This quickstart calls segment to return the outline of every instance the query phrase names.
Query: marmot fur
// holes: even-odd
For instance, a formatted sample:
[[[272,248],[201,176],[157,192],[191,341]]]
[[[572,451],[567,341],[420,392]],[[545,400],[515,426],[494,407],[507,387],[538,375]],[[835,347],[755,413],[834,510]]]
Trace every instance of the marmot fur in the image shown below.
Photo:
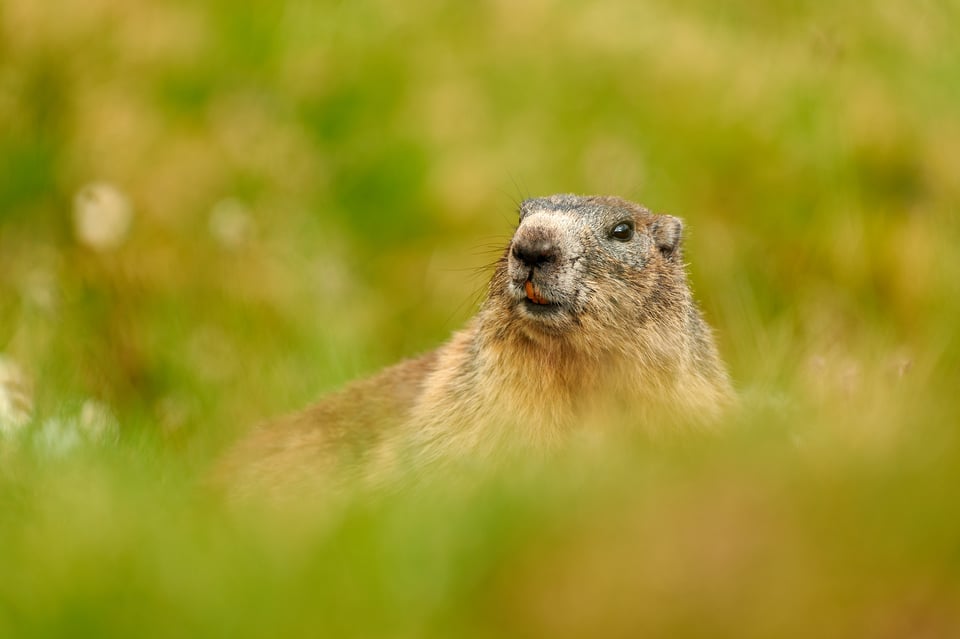
[[[681,423],[711,423],[733,399],[732,387],[710,332],[690,292],[681,248],[682,220],[654,212],[618,197],[557,195],[522,202],[518,228],[498,261],[484,302],[466,327],[435,351],[390,367],[372,377],[351,384],[308,409],[260,427],[234,448],[221,468],[220,477],[234,493],[277,489],[296,492],[298,486],[335,483],[356,472],[363,476],[382,476],[383,468],[402,464],[418,470],[441,460],[471,455],[489,459],[501,451],[529,447],[540,450],[562,440],[570,431],[612,421],[656,432]]]

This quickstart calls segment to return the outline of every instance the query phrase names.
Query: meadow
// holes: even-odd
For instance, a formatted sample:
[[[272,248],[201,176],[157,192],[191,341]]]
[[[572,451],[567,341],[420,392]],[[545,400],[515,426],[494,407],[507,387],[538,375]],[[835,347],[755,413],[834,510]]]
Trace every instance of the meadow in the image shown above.
[[[772,1],[485,0],[478,2],[139,0],[5,0],[0,6],[0,637],[330,636],[335,637],[960,637],[960,476],[960,4],[956,0]],[[515,227],[518,201],[557,192],[617,194],[685,219],[690,276],[743,401],[715,436],[576,446],[555,457],[484,474],[459,492],[431,483],[387,493],[358,488],[336,502],[284,509],[228,507],[202,487],[210,467],[229,444],[263,418],[290,412],[355,378],[439,345],[475,311],[493,263]]]

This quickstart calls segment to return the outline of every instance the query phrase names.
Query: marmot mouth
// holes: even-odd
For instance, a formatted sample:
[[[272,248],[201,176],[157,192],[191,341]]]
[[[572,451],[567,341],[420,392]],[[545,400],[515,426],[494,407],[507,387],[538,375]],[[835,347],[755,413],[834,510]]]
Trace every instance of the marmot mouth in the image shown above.
[[[522,301],[522,305],[527,313],[534,316],[544,316],[557,314],[561,311],[562,307],[560,304],[552,303],[537,303],[527,299]]]
[[[542,317],[555,314],[562,310],[563,306],[559,303],[550,301],[532,281],[527,280],[524,285],[525,298],[520,301],[527,315],[532,316]]]

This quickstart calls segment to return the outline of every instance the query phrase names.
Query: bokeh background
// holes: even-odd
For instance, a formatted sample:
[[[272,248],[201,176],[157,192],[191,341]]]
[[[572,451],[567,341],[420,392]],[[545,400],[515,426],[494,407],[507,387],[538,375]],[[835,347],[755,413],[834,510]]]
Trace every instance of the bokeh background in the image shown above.
[[[790,1],[616,0],[351,1],[5,0],[0,8],[0,630],[3,636],[721,636],[960,636],[959,398],[960,233],[960,4],[953,0]],[[260,419],[300,407],[342,383],[438,345],[474,311],[492,264],[513,229],[519,199],[559,192],[618,194],[686,219],[691,278],[745,402],[722,437],[678,445],[644,442],[493,478],[450,503],[427,492],[350,499],[320,516],[239,517],[203,497],[197,485],[222,448]]]

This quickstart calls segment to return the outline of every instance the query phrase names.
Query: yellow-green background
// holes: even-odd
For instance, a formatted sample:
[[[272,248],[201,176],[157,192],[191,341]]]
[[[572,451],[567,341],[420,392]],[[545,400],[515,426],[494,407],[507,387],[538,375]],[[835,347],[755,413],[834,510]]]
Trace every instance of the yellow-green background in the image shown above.
[[[35,422],[0,447],[0,636],[708,636],[937,637],[960,632],[960,338],[960,6],[954,0],[793,1],[286,1],[5,0],[0,6],[0,349],[33,379]],[[619,447],[495,477],[450,504],[424,488],[396,495],[359,495],[320,514],[252,518],[223,510],[194,486],[220,449],[257,420],[304,405],[329,388],[439,344],[473,312],[491,263],[511,232],[518,200],[558,192],[618,194],[685,218],[691,278],[745,402],[720,438]],[[76,241],[71,218],[75,193],[92,181],[113,184],[132,202],[134,226],[122,247],[100,253]],[[91,397],[110,407],[121,427],[120,441],[54,454],[36,434],[53,419],[68,424]],[[226,201],[244,213],[250,232],[235,246],[211,233],[211,213]]]

